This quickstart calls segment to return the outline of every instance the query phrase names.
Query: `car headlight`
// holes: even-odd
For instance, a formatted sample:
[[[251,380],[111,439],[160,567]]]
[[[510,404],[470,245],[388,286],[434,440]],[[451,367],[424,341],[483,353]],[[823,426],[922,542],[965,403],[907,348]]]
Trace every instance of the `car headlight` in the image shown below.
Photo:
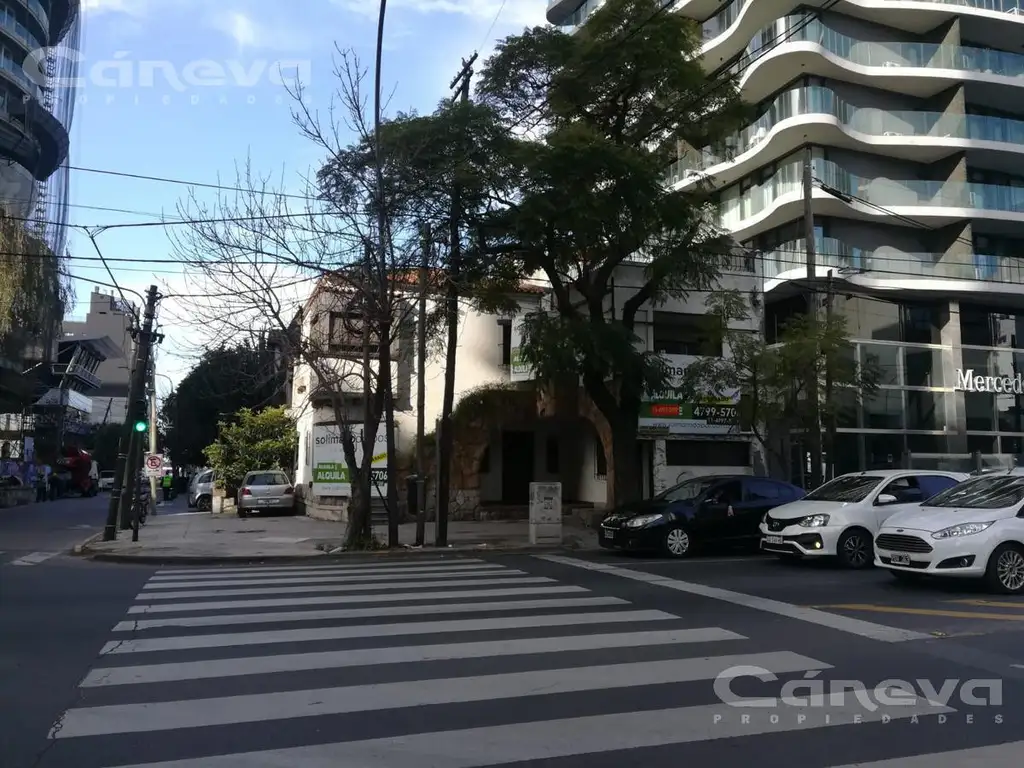
[[[765,513],[762,518],[761,523],[763,525],[767,525],[768,519],[768,513]]]
[[[977,522],[965,523],[952,526],[931,534],[933,539],[945,539],[973,535],[984,531],[994,524],[993,520],[988,522]]]
[[[828,514],[814,514],[806,517],[800,520],[798,524],[803,527],[820,527],[827,526],[830,518]]]
[[[659,513],[657,514],[649,514],[636,517],[631,519],[626,522],[626,526],[630,528],[640,528],[662,520],[664,515]]]

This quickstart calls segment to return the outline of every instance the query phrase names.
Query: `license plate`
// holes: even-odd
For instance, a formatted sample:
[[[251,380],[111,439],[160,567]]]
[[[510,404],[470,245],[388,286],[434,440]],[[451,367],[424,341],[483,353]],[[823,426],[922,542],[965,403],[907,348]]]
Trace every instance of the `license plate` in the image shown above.
[[[890,563],[893,565],[909,566],[911,563],[910,555],[906,554],[892,554]]]
[[[781,536],[773,536],[765,536],[765,542],[768,544],[773,544],[780,545],[784,543],[784,538]]]
[[[274,503],[276,501],[273,499],[261,499],[257,500],[257,505],[270,505]]]

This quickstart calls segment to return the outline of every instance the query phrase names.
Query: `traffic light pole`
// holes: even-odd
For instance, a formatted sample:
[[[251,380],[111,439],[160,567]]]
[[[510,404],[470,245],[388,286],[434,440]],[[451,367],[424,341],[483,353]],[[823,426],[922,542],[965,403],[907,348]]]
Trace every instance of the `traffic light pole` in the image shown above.
[[[137,478],[140,467],[136,459],[141,460],[141,438],[136,437],[135,424],[141,420],[145,420],[145,386],[151,348],[157,336],[152,331],[159,295],[156,286],[150,286],[147,295],[142,327],[134,335],[136,341],[126,418],[119,444],[119,449],[114,478],[115,486],[112,490],[103,537],[104,542],[116,540],[119,521],[123,528],[131,527],[130,515],[132,494],[137,488]]]

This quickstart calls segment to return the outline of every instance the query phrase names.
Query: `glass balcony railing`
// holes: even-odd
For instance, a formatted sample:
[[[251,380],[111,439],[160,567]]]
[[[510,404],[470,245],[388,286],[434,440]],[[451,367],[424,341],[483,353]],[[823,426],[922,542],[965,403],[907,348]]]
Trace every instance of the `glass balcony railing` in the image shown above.
[[[604,0],[585,0],[568,18],[558,26],[563,32],[570,33],[585,22],[591,13],[603,4]]]
[[[742,55],[729,69],[735,75],[747,66],[747,62],[762,49],[774,47],[779,41],[816,43],[832,54],[853,64],[869,67],[905,67],[955,70],[1009,77],[1024,77],[1024,55],[989,49],[933,43],[864,41],[843,34],[829,28],[816,19],[807,24],[805,15],[790,15],[761,30],[750,42]]]
[[[849,195],[884,210],[902,207],[937,207],[972,209],[983,211],[1024,213],[1024,187],[950,181],[910,180],[894,180],[886,178],[865,178],[854,175],[833,162],[814,158],[813,171],[816,178],[839,193]],[[736,186],[724,192],[721,208],[722,226],[734,230],[741,229],[747,220],[771,208],[779,198],[791,194],[797,199],[802,193],[802,161],[795,161],[785,165],[763,183],[749,188],[741,194],[735,194]]]
[[[891,250],[865,250],[851,247],[834,238],[816,238],[816,262],[824,269],[851,270],[876,273],[879,277],[906,278],[939,278],[994,282],[1019,285],[1024,278],[1024,260],[1012,257],[973,253],[965,256],[933,253],[908,253]],[[788,272],[806,269],[805,241],[801,239],[780,245],[777,249],[763,255],[764,279],[773,279]]]
[[[33,51],[44,47],[43,43],[30,33],[26,27],[18,21],[9,10],[0,10],[0,26],[16,39],[25,44],[29,50]]]
[[[728,31],[739,18],[746,6],[750,4],[753,0],[734,0],[702,24],[702,35],[705,43],[714,39]],[[925,2],[999,12],[1011,15],[1024,17],[1024,0],[920,0]]]
[[[39,0],[22,0],[23,2],[40,22],[43,28],[47,29],[49,25],[48,13]]]
[[[42,87],[28,77],[22,65],[16,62],[6,54],[0,57],[0,70],[3,74],[16,82],[29,93],[41,101],[43,100],[44,93]]]
[[[856,106],[843,101],[833,90],[820,86],[811,86],[787,91],[776,98],[760,118],[741,132],[725,140],[725,151],[717,153],[707,149],[680,158],[670,169],[670,181],[675,184],[692,171],[701,172],[754,148],[766,138],[774,127],[783,121],[799,115],[824,115],[834,117],[850,130],[874,137],[950,138],[1007,143],[1024,147],[1024,121],[984,116],[905,110],[890,110]]]

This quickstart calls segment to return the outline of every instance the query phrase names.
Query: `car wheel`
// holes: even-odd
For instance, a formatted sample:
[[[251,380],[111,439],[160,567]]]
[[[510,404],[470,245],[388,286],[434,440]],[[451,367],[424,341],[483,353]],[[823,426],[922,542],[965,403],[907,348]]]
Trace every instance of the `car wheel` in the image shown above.
[[[209,512],[212,508],[212,497],[203,495],[197,501],[196,506],[200,512]]]
[[[692,547],[692,540],[689,534],[683,526],[672,526],[665,533],[663,541],[663,551],[669,556],[675,558],[682,558],[686,557],[690,554]]]
[[[842,535],[837,545],[837,554],[839,561],[843,567],[853,569],[862,569],[872,566],[874,557],[872,539],[866,530],[854,528],[847,531]]]
[[[1019,545],[1012,543],[1004,543],[995,549],[989,559],[984,579],[991,590],[1003,594],[1021,594],[1024,590],[1024,550]]]
[[[238,509],[237,507],[236,513],[239,518],[247,518],[249,513],[245,510],[239,507]]]

